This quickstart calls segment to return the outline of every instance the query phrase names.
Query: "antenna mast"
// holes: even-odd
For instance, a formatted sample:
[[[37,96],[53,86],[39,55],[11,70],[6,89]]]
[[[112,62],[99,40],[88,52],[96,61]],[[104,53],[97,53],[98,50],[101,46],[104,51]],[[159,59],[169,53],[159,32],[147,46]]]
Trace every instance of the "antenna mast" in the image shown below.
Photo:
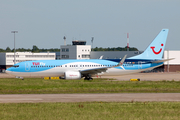
[[[65,36],[63,37],[64,41],[64,45],[66,45],[66,37]]]
[[[129,33],[127,33],[127,51],[129,51]]]
[[[93,36],[91,41],[92,43],[92,50],[93,48],[93,42],[94,38]]]

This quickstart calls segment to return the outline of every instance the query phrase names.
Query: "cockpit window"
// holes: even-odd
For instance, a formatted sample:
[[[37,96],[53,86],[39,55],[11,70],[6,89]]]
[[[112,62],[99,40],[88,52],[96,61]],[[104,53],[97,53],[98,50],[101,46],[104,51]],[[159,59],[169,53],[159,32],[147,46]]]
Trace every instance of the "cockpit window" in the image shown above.
[[[18,65],[14,65],[11,67],[15,67],[16,68],[20,66]]]

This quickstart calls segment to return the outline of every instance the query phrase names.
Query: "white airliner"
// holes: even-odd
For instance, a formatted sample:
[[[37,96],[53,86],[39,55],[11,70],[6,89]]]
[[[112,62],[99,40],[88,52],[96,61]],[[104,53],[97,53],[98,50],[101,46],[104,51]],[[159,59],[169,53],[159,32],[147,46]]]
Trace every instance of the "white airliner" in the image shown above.
[[[77,60],[45,60],[29,61],[18,63],[13,66],[12,67],[7,69],[6,72],[15,76],[24,77],[38,76],[47,77],[59,76],[65,79],[80,79],[84,77],[85,80],[91,80],[93,75],[113,75],[113,76],[117,75],[121,75],[135,73],[147,70],[151,70],[162,65],[164,61],[167,61],[171,59],[165,59],[167,60],[162,59],[163,54],[167,37],[169,29],[162,29],[161,31],[148,47],[142,54],[126,59],[126,54],[123,59],[99,59]]]

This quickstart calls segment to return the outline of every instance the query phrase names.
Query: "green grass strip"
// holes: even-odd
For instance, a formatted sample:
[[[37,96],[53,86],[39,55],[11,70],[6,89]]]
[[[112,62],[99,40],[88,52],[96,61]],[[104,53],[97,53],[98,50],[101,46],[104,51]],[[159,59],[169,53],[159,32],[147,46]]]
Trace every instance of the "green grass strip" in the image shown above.
[[[160,81],[136,81],[138,82],[132,81],[118,81],[103,79],[94,79],[93,81],[75,80],[46,80],[39,78],[27,78],[24,80],[12,78],[4,78],[0,79],[0,94],[46,94],[67,93],[179,93],[180,91],[180,81],[164,81],[166,80]]]
[[[180,102],[130,102],[126,103],[120,102],[84,102],[80,103],[6,103],[0,104],[0,112],[1,120],[54,120],[179,120],[180,116]]]

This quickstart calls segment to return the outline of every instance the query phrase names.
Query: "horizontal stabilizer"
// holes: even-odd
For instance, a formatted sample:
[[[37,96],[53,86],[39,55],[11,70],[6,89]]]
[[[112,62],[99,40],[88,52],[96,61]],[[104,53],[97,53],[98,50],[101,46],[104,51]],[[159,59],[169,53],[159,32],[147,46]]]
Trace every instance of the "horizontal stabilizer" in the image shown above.
[[[176,58],[172,58],[170,59],[166,59],[154,61],[151,62],[153,63],[159,63],[164,62],[175,59]]]

